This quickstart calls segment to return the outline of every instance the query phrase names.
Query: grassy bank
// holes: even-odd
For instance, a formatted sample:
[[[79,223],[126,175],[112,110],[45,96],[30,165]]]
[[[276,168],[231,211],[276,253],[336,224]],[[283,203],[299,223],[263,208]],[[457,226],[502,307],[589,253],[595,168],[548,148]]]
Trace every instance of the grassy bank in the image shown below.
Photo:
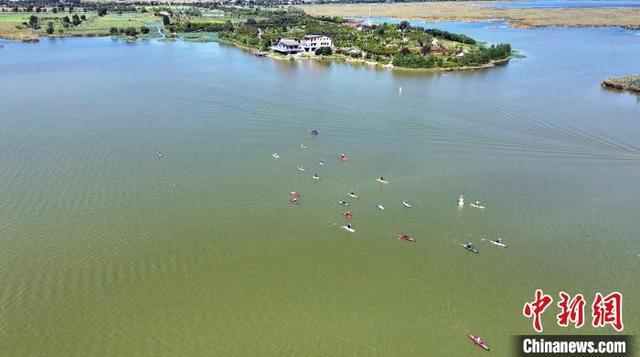
[[[50,11],[44,12],[0,12],[0,37],[7,39],[28,41],[35,40],[41,36],[57,37],[76,36],[111,36],[113,28],[122,29],[133,28],[140,32],[142,27],[148,27],[150,35],[157,31],[156,26],[162,23],[160,18],[150,13],[110,13],[100,17],[96,11],[90,12],[85,12],[80,9],[80,11],[54,13]],[[75,26],[72,19],[74,15],[84,18]],[[37,23],[30,23],[32,15],[37,18]],[[69,23],[65,23],[65,18],[71,19]]]
[[[329,4],[300,6],[304,11],[312,15],[319,16],[369,17],[369,8],[373,17],[393,17],[403,19],[419,19],[432,22],[437,21],[455,21],[470,22],[500,20],[507,21],[518,27],[562,26],[571,27],[587,27],[620,26],[628,28],[640,28],[640,9],[634,8],[555,8],[533,9],[518,9],[512,8],[502,9],[492,8],[485,2],[466,1],[462,2],[446,1],[431,2],[382,4]]]

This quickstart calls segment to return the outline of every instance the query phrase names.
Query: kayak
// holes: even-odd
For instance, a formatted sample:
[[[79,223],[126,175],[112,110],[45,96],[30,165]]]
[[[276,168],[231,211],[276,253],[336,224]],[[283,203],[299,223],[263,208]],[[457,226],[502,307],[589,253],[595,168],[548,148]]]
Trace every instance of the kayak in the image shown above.
[[[353,197],[351,198],[357,199],[358,197],[358,195],[354,194],[356,193],[351,192],[347,194],[349,195],[347,196]]]
[[[470,206],[476,208],[482,209],[486,208],[479,203],[481,202],[474,202],[476,203],[471,203],[469,204]]]
[[[340,200],[339,202],[338,200],[338,204],[344,206],[348,206],[350,205],[348,201],[344,200]]]
[[[381,183],[388,184],[388,181],[380,178],[376,178],[376,182],[377,181]]]
[[[353,214],[349,211],[347,211],[343,213],[343,215],[345,218],[346,219],[353,219]]]
[[[479,337],[472,334],[468,334],[469,339],[476,345],[488,351],[490,351],[490,349],[484,341]]]
[[[317,161],[317,164],[321,166],[324,166],[326,164],[322,161]]]
[[[343,155],[342,154],[339,158],[339,160],[344,161],[348,161],[349,159],[347,156]]]
[[[503,248],[507,248],[507,245],[501,241],[498,241],[497,239],[495,240],[489,240],[489,242],[495,245]]]
[[[308,147],[306,144],[300,144],[300,146],[299,144],[300,148],[305,149]]]
[[[379,210],[383,210],[385,209],[383,205],[381,204],[376,204],[375,207]]]
[[[479,253],[479,251],[472,243],[468,242],[468,243],[461,244],[464,248],[474,253]]]
[[[280,157],[278,153],[273,153],[272,156],[274,158],[279,159]]]
[[[412,208],[412,206],[413,205],[409,204],[408,200],[404,200],[403,202],[402,200],[402,204],[406,207],[408,208]]]
[[[399,240],[401,240],[411,242],[416,242],[416,240],[408,235],[404,234],[397,236],[398,241]]]
[[[351,228],[345,225],[343,226],[341,226],[341,228],[349,232],[354,233],[356,232],[354,228]]]
[[[301,196],[300,192],[294,191],[292,191],[288,193],[291,195],[291,196],[296,198]]]
[[[313,129],[309,130],[309,133],[313,135],[318,135],[319,133],[320,132],[316,129]]]
[[[463,207],[464,205],[464,199],[462,195],[461,195],[458,200],[458,205],[459,207]]]

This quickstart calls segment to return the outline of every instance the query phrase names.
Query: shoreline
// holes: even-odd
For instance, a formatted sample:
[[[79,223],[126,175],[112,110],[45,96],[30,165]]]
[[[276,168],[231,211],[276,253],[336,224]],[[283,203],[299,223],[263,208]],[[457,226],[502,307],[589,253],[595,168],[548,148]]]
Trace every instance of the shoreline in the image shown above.
[[[361,65],[369,67],[408,72],[429,73],[449,72],[458,71],[468,71],[486,69],[507,65],[514,56],[512,55],[504,59],[494,60],[485,64],[474,66],[448,67],[421,68],[399,67],[390,63],[384,64],[378,62],[361,59],[357,59],[347,56],[336,54],[324,57],[322,56],[286,56],[270,51],[263,56],[276,60],[283,61],[307,61],[330,62],[340,62],[355,65]],[[86,35],[72,34],[74,35],[52,36],[42,36],[32,39],[17,39],[1,38],[10,41],[15,41],[29,43],[36,43],[43,39],[53,40],[61,38],[75,38],[84,37],[88,38],[107,37],[111,37],[130,42],[135,42],[153,39],[154,38],[136,38],[134,39],[120,36],[91,34],[93,35]],[[218,38],[218,41],[204,41],[207,42],[218,42],[248,52],[252,55],[257,49],[222,38]],[[187,42],[197,42],[178,37],[174,38]],[[163,40],[159,36],[157,40]]]
[[[613,77],[607,78],[602,81],[601,85],[605,88],[622,91],[629,91],[635,93],[640,93],[640,75],[630,75],[632,76],[617,77]]]
[[[474,66],[424,68],[415,68],[394,66],[392,63],[384,64],[374,61],[370,61],[363,59],[357,59],[347,56],[335,54],[326,57],[320,56],[285,56],[269,51],[264,57],[282,61],[307,61],[330,62],[340,62],[352,65],[361,65],[369,67],[400,71],[426,73],[432,73],[476,70],[492,68],[508,64],[513,57],[513,55],[503,59],[495,60],[485,64]],[[226,45],[238,48],[248,52],[252,55],[257,49],[253,48],[220,38],[220,42]]]

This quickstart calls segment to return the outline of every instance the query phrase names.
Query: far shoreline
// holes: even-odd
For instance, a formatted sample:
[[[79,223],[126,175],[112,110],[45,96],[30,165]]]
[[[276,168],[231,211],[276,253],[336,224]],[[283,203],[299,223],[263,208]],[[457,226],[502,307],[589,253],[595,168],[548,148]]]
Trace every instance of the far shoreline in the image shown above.
[[[565,27],[620,27],[632,30],[640,30],[640,8],[497,8],[486,6],[487,1],[467,1],[461,2],[441,1],[431,2],[413,2],[390,4],[375,3],[341,4],[323,4],[301,5],[300,9],[313,16],[334,16],[368,18],[389,18],[419,20],[430,22],[507,22],[516,28]]]

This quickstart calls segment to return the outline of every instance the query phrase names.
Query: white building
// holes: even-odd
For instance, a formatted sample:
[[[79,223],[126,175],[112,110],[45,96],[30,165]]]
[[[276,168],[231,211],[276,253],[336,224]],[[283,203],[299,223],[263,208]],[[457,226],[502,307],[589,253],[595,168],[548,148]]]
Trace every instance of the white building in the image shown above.
[[[271,46],[271,50],[287,55],[292,55],[301,52],[300,42],[292,39],[281,38],[275,46]]]
[[[328,47],[332,48],[333,47],[331,39],[329,37],[322,35],[307,35],[300,41],[300,45],[303,51],[308,52],[312,52],[316,51],[319,47]]]

